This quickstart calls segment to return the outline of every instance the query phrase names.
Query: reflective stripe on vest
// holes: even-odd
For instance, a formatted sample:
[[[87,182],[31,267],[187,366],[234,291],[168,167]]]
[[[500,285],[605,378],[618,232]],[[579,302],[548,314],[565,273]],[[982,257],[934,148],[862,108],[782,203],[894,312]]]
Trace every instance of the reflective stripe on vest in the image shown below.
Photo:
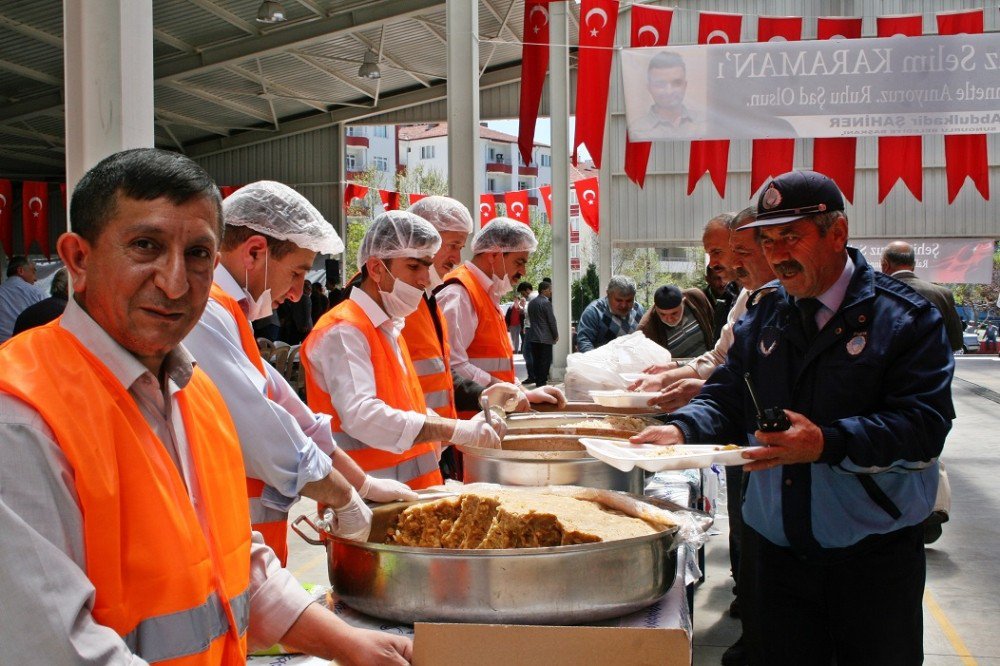
[[[425,393],[425,399],[427,407],[435,410],[439,408],[448,407],[451,403],[451,398],[452,392],[448,390],[441,390],[428,393]]]
[[[372,471],[371,475],[378,478],[388,478],[412,484],[414,480],[426,475],[431,475],[435,472],[439,472],[438,458],[434,451],[420,456],[406,460],[393,467]],[[441,481],[435,480],[425,484],[414,484],[410,487],[418,489],[441,483]]]
[[[450,365],[450,350],[447,325],[433,297],[424,297],[415,311],[408,316],[401,334],[406,342],[414,368],[418,375],[418,380],[428,404],[437,414],[445,418],[456,418],[454,399],[454,388]],[[437,398],[432,403],[428,396],[446,391],[446,399]]]
[[[324,380],[317,376],[314,362],[315,344],[329,328],[335,325],[351,325],[363,334],[368,345],[375,384],[376,397],[391,408],[423,414],[427,408],[422,389],[411,361],[405,339],[398,338],[399,352],[405,366],[400,366],[399,359],[387,337],[378,331],[362,308],[353,300],[347,299],[323,315],[302,344],[300,357],[306,380],[307,401],[312,410],[331,414],[331,427],[339,446],[367,472],[373,473],[396,467],[407,460],[430,454],[436,458],[435,446],[431,443],[415,443],[405,453],[397,454],[367,446],[343,432],[341,419],[336,411]],[[400,474],[391,477],[407,483],[412,479]],[[439,474],[437,484],[443,481]]]
[[[424,376],[432,374],[444,372],[446,368],[443,358],[438,357],[412,361],[415,370],[418,376]]]
[[[214,592],[202,605],[176,613],[146,618],[132,631],[122,638],[130,651],[150,663],[174,659],[200,653],[213,641],[222,636],[228,631],[228,619],[224,608]],[[240,635],[245,635],[249,620],[249,591],[230,599],[230,603]]]
[[[478,323],[472,341],[465,351],[469,362],[499,380],[512,383],[516,381],[513,359],[513,348],[504,318],[497,306],[472,272],[468,265],[464,264],[455,269],[446,276],[445,284],[459,283],[465,288],[477,317]]]
[[[259,506],[259,499],[265,485],[263,480],[247,477],[246,483],[252,527],[263,536],[266,544],[271,547],[283,566],[287,563],[287,514],[275,515],[262,512]],[[217,283],[213,283],[209,296],[229,313],[238,329],[241,347],[244,353],[265,379],[268,399],[272,397],[270,382],[250,323],[236,299],[230,295]],[[270,516],[270,518],[260,518],[260,516]]]

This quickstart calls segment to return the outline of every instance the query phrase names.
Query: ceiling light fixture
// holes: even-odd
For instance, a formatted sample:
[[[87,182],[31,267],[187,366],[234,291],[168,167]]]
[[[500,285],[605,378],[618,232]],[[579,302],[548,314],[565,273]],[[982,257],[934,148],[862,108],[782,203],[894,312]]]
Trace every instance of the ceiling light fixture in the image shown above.
[[[272,24],[282,22],[286,20],[286,14],[282,3],[275,0],[264,0],[259,7],[256,20],[261,23]]]
[[[360,78],[373,79],[381,79],[381,73],[378,61],[378,55],[373,49],[369,48],[364,55],[363,62],[359,68],[358,75]]]

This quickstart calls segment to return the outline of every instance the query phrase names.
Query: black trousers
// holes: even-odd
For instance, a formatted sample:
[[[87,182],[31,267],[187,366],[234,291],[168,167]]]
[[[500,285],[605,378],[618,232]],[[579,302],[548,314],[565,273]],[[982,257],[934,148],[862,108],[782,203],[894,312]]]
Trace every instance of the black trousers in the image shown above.
[[[772,666],[830,666],[833,662],[840,666],[904,666],[923,663],[922,600],[926,571],[922,526],[917,525],[875,538],[832,558],[800,558],[791,549],[775,546],[748,526],[744,526],[739,586],[745,638],[753,664]]]
[[[553,360],[553,345],[549,344],[534,342],[530,342],[532,370],[530,374],[534,379],[537,386],[541,386],[546,384],[548,380],[550,368]]]
[[[727,494],[727,510],[729,518],[729,549],[732,575],[736,584],[736,591],[739,592],[739,574],[741,551],[741,534],[743,529],[742,510],[743,485],[744,475],[742,466],[725,466],[725,474]]]

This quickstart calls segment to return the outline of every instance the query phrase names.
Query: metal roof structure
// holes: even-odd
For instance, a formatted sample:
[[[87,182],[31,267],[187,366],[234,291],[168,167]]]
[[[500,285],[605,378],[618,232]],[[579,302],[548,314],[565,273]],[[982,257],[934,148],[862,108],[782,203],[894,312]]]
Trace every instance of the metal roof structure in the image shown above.
[[[197,156],[312,129],[444,98],[446,74],[446,3],[442,0],[284,0],[287,21],[268,25],[255,21],[260,0],[153,0],[156,144]],[[6,0],[0,4],[0,177],[62,179],[64,159],[63,76],[63,4],[61,0]],[[523,0],[479,0],[479,57],[484,87],[514,82],[519,78]],[[381,72],[379,80],[360,78],[357,72],[368,49],[375,52]],[[570,29],[575,42],[578,8],[570,2]]]

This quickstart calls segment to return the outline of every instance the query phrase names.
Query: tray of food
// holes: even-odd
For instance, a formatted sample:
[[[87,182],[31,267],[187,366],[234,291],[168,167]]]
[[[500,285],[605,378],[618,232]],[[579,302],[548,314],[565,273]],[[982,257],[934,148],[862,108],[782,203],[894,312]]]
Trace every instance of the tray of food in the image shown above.
[[[506,417],[507,433],[511,435],[516,434],[563,434],[612,438],[628,437],[641,431],[648,426],[661,424],[655,418],[644,416],[590,413],[566,414],[555,413],[543,414],[511,414]]]
[[[636,467],[651,472],[674,470],[705,468],[713,464],[730,465],[741,465],[749,462],[741,456],[746,448],[730,444],[725,445],[711,444],[681,444],[668,446],[651,444],[641,444],[635,445],[619,440],[581,437],[579,441],[592,456],[619,470],[627,472]]]

